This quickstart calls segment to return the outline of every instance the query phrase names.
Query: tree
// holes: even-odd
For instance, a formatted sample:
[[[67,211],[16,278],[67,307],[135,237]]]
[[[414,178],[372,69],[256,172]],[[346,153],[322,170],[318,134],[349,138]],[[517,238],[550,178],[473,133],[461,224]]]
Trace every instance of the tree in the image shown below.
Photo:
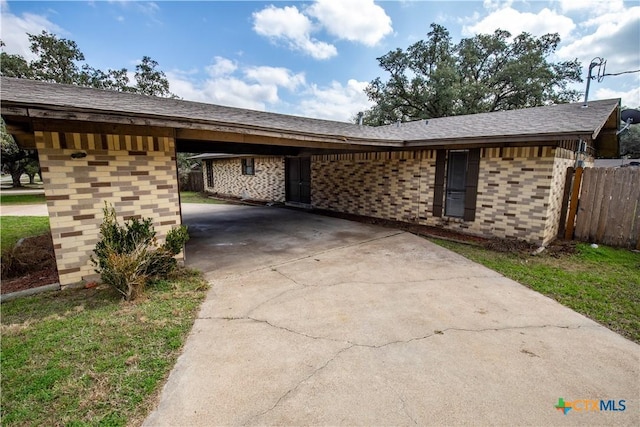
[[[632,124],[629,128],[620,134],[620,156],[629,156],[629,158],[640,158],[640,124]],[[623,106],[622,109],[623,110],[627,109],[627,107]],[[620,126],[625,126],[622,122]],[[638,106],[637,110],[640,110]]]
[[[0,159],[2,171],[11,175],[13,186],[17,188],[22,187],[20,180],[21,176],[26,172],[27,167],[33,165],[34,159],[37,163],[37,153],[33,150],[24,150],[19,147],[11,135],[7,132],[4,120],[0,120]]]
[[[136,92],[146,95],[165,97],[176,97],[169,90],[169,83],[164,73],[164,72],[157,70],[158,63],[147,56],[144,56],[140,64],[136,65],[136,71],[135,75],[136,85]]]
[[[78,84],[80,81],[81,72],[77,62],[86,60],[83,53],[79,49],[74,41],[58,38],[54,35],[43,30],[40,35],[27,34],[30,41],[30,51],[39,57],[28,65],[33,73],[34,79],[43,81],[67,84]]]
[[[38,57],[30,62],[21,56],[0,51],[0,75],[11,77],[32,79],[58,83],[92,87],[100,89],[138,93],[152,96],[177,97],[169,91],[169,83],[164,73],[157,69],[158,63],[146,55],[136,67],[135,77],[136,85],[131,87],[127,68],[115,70],[109,68],[106,72],[81,62],[85,61],[85,56],[74,41],[58,37],[54,34],[43,31],[40,35],[27,34],[30,42],[30,50]],[[20,176],[24,173],[28,173],[31,183],[39,169],[36,152],[21,150],[7,132],[3,121],[0,131],[2,142],[2,169],[12,175],[14,186],[21,187]],[[0,47],[6,46],[0,39]]]
[[[364,119],[367,124],[380,125],[401,121],[531,107],[551,103],[575,101],[580,93],[568,88],[569,83],[582,81],[580,76],[581,66],[577,60],[553,63],[546,60],[556,49],[560,41],[558,34],[547,34],[537,38],[525,32],[511,39],[509,31],[496,30],[492,35],[482,34],[461,40],[458,44],[454,44],[447,29],[439,24],[432,24],[426,40],[420,40],[404,50],[398,48],[378,58],[379,66],[390,75],[387,81],[377,78],[372,81],[365,90],[370,100],[375,102],[375,106],[365,112]]]
[[[33,78],[33,73],[26,60],[22,56],[13,54],[8,54],[4,51],[0,53],[0,74],[7,77],[24,78]],[[4,47],[5,43],[0,40],[0,47]]]

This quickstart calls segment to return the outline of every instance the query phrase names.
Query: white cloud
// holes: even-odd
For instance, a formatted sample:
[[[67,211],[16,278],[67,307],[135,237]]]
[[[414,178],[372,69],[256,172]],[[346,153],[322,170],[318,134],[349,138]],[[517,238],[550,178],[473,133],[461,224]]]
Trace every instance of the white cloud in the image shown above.
[[[600,14],[606,12],[619,11],[624,9],[624,5],[623,0],[559,0],[560,8],[563,12],[585,11],[589,13]]]
[[[374,4],[373,0],[354,0],[346,1],[324,0],[318,0],[307,9],[307,13],[317,19],[320,23],[329,33],[342,39],[362,43],[369,46],[374,46],[382,39],[393,31],[390,18],[382,7]]]
[[[630,90],[619,90],[608,88],[598,88],[595,92],[593,99],[602,99],[621,98],[621,105],[631,108],[635,108],[640,107],[640,85]],[[638,80],[637,83],[640,83]]]
[[[507,30],[514,36],[523,32],[527,32],[535,36],[540,36],[549,33],[559,33],[561,40],[568,36],[577,27],[572,19],[545,8],[536,14],[527,12],[521,12],[509,7],[500,9],[496,9],[480,21],[472,25],[467,25],[463,26],[462,31],[463,35],[468,36],[481,33],[486,34],[492,34],[497,29]]]
[[[233,73],[237,68],[236,63],[229,59],[218,56],[215,56],[213,64],[206,67],[207,73],[212,77],[216,77],[228,75]]]
[[[484,8],[490,10],[497,10],[509,7],[513,4],[513,0],[484,0],[483,3]]]
[[[372,107],[373,103],[369,101],[363,90],[369,83],[350,79],[344,87],[340,82],[334,81],[327,87],[320,87],[314,84],[310,85],[309,89],[305,92],[305,99],[301,101],[299,106],[301,114],[305,116],[346,122],[350,122],[357,113]]]
[[[202,73],[194,70],[172,70],[166,73],[172,92],[186,100],[202,102],[262,111],[267,110],[275,112],[348,122],[360,111],[370,108],[372,104],[363,91],[368,83],[351,79],[344,85],[336,81],[327,86],[306,83],[304,73],[295,73],[288,69],[280,67],[258,66],[244,67],[222,57],[216,57],[212,66],[208,68],[206,76],[202,78]],[[220,64],[234,64],[235,69],[227,68],[229,72],[222,74],[211,73],[209,68],[220,67]],[[285,100],[280,93],[281,89],[287,89],[287,95]]]
[[[284,41],[291,49],[301,51],[317,59],[328,59],[337,55],[337,49],[333,44],[313,38],[312,34],[317,33],[324,29],[330,34],[340,39],[361,43],[370,46],[375,45],[387,35],[393,32],[390,18],[382,7],[378,6],[371,0],[352,0],[346,1],[324,0],[316,0],[312,5],[301,10],[294,6],[285,6],[281,8],[270,5],[252,15],[253,21],[253,28],[256,33],[276,41]]]
[[[263,86],[259,84],[250,84],[237,78],[228,76],[209,78],[203,81],[196,80],[185,73],[172,71],[166,73],[172,92],[186,100],[257,110],[266,110],[266,103],[273,103],[278,100],[277,87],[273,86]]]
[[[20,16],[15,15],[10,12],[8,4],[3,0],[0,4],[0,22],[2,29],[2,41],[7,45],[3,48],[6,53],[22,55],[26,60],[32,60],[37,57],[30,51],[30,43],[28,39],[27,33],[39,35],[43,30],[53,33],[64,33],[64,30],[55,24],[48,20],[47,16],[33,14],[29,13],[25,13]]]
[[[272,85],[284,87],[292,91],[300,86],[305,84],[305,77],[304,73],[293,74],[290,70],[280,67],[259,66],[255,67],[251,67],[245,70],[244,73],[246,77],[263,85]]]
[[[308,17],[303,14],[294,6],[287,6],[280,8],[271,5],[253,14],[254,25],[253,28],[257,33],[275,40],[284,40],[292,49],[302,51],[316,59],[327,59],[337,55],[337,49],[333,45],[311,38],[312,24]]]
[[[250,67],[241,67],[236,62],[224,57],[215,56],[211,65],[205,67],[206,77],[201,78],[196,70],[173,70],[166,73],[172,92],[182,98],[189,100],[257,110],[266,110],[267,104],[271,108],[282,103],[279,93],[280,87],[293,91],[306,83],[304,73],[296,74],[285,68],[264,66]]]
[[[585,35],[560,48],[557,53],[560,58],[570,59],[577,57],[585,66],[596,56],[607,58],[608,71],[612,72],[630,68],[640,68],[640,51],[637,46],[640,39],[640,5],[623,11],[603,14],[582,23],[580,27]]]

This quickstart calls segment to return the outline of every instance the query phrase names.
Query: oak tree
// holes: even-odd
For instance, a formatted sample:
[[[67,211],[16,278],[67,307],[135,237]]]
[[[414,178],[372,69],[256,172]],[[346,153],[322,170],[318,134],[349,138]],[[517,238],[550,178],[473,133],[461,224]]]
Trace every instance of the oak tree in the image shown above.
[[[552,62],[548,59],[555,51],[560,41],[558,34],[547,34],[537,38],[525,32],[512,38],[509,32],[497,29],[493,34],[480,34],[470,38],[465,38],[455,45],[446,27],[432,23],[427,38],[411,45],[405,50],[399,48],[391,51],[377,59],[381,68],[389,75],[387,81],[379,77],[371,82],[365,90],[369,98],[375,105],[363,115],[365,122],[372,125],[382,125],[402,121],[532,107],[552,103],[576,101],[580,93],[569,88],[569,83],[581,81],[579,60]]]

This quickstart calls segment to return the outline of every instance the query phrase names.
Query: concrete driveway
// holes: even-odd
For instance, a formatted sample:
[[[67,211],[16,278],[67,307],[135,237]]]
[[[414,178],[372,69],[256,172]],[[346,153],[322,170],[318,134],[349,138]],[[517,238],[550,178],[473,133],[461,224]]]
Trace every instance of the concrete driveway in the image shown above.
[[[204,426],[231,425],[640,425],[640,347],[577,313],[490,270],[416,236],[404,232],[278,208],[217,205],[183,205],[183,216],[193,236],[187,247],[187,264],[204,270],[212,286],[185,347],[162,392],[158,405],[144,425]],[[623,402],[625,411],[590,411],[584,399]],[[576,405],[566,415],[554,407],[561,398]]]

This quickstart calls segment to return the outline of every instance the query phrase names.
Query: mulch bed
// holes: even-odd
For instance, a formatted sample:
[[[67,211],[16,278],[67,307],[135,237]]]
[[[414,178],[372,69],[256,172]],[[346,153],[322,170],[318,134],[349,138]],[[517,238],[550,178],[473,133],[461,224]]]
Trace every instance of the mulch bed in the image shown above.
[[[59,282],[58,272],[56,268],[51,269],[44,269],[34,273],[29,274],[25,276],[9,279],[2,280],[1,289],[1,294],[5,294],[42,286]]]
[[[50,234],[26,238],[13,247],[2,254],[2,280],[0,288],[0,292],[3,294],[29,289],[59,282],[59,278],[56,263],[52,239]]]

